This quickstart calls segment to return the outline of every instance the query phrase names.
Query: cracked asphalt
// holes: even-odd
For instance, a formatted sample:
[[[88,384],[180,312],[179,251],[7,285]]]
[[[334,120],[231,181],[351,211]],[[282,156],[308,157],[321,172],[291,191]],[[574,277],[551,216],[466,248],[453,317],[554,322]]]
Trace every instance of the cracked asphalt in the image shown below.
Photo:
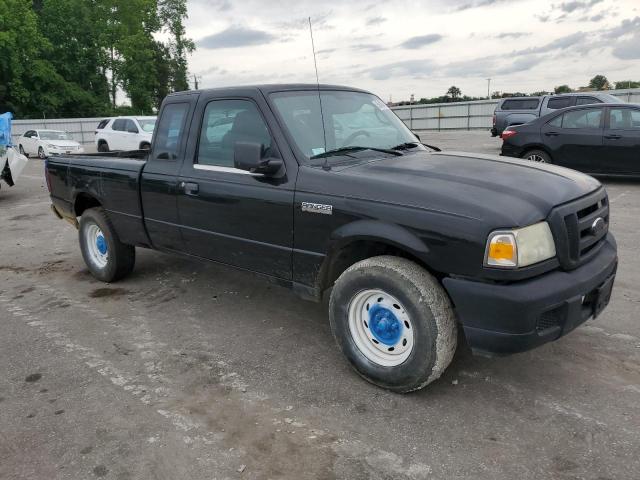
[[[51,215],[41,161],[32,158],[17,186],[0,190],[0,479],[413,479],[557,479],[630,480],[640,478],[640,254],[640,182],[604,180],[610,194],[612,230],[618,239],[620,263],[612,300],[607,310],[564,338],[533,351],[504,358],[478,358],[462,347],[441,379],[420,392],[403,396],[384,391],[363,382],[342,357],[331,339],[325,305],[304,302],[288,291],[251,274],[140,249],[134,275],[118,284],[106,285],[94,280],[83,265],[74,228]],[[423,133],[423,141],[451,149],[496,153],[498,142],[483,132]]]

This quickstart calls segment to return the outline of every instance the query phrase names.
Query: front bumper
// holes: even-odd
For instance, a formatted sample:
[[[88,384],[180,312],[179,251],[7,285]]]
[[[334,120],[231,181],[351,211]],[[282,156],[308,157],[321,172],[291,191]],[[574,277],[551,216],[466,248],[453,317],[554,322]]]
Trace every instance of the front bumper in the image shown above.
[[[614,237],[609,233],[604,244],[597,256],[587,263],[572,271],[557,270],[532,279],[508,284],[486,283],[457,278],[444,278],[443,283],[455,306],[458,318],[462,325],[469,346],[477,353],[504,355],[528,350],[563,336],[590,318],[598,316],[609,302],[617,267],[617,251]]]

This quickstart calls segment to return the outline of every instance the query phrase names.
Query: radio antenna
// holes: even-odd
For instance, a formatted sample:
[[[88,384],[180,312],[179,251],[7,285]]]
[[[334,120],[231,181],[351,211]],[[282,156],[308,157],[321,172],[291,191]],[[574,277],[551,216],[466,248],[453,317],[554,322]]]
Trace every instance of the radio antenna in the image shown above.
[[[325,125],[323,113],[322,100],[320,89],[319,79],[318,72],[316,56],[313,34],[312,26],[311,17],[308,18],[312,48],[314,63],[316,78],[317,90],[319,102],[323,134],[324,144],[324,150],[326,153],[327,147],[327,142]],[[324,170],[329,170],[328,160],[325,156],[325,161],[323,167]]]

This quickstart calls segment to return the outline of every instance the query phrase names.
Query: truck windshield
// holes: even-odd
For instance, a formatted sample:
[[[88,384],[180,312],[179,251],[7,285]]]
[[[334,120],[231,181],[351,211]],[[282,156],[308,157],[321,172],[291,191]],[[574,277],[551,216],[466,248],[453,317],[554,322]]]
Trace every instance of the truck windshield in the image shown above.
[[[410,144],[414,148],[424,149],[417,138],[391,110],[377,97],[368,93],[345,91],[321,91],[322,113],[320,109],[320,99],[317,91],[292,91],[275,93],[270,96],[277,111],[298,148],[307,160],[311,161],[315,158],[331,159],[325,152],[335,152],[334,156],[349,155],[349,152],[358,151],[360,155],[380,155],[381,150]],[[322,127],[322,118],[324,118],[325,132]]]

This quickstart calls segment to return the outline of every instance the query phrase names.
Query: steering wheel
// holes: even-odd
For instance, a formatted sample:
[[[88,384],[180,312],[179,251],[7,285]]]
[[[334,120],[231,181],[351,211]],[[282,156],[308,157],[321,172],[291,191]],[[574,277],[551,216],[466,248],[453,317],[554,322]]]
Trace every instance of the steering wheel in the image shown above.
[[[348,146],[349,146],[354,139],[360,136],[370,137],[371,136],[369,132],[362,130],[358,130],[347,137],[344,141],[342,145],[343,147]]]

